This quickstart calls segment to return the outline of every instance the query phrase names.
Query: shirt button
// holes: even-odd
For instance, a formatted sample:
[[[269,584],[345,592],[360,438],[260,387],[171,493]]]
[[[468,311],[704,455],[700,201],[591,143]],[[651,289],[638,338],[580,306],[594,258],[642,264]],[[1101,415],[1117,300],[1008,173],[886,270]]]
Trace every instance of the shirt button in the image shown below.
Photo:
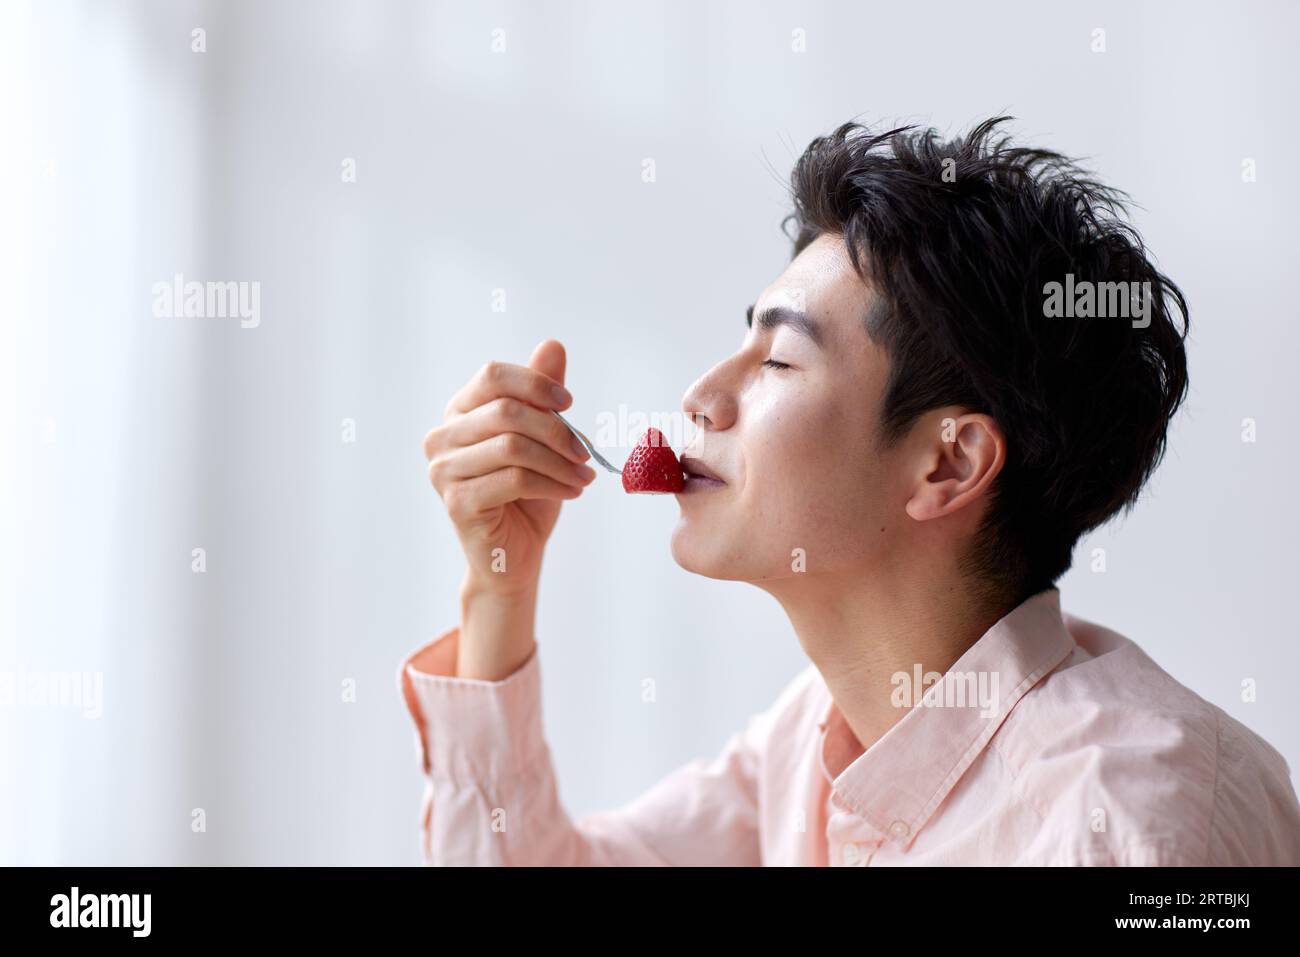
[[[896,839],[906,838],[910,832],[910,829],[906,822],[900,820],[896,820],[889,826],[889,833]]]

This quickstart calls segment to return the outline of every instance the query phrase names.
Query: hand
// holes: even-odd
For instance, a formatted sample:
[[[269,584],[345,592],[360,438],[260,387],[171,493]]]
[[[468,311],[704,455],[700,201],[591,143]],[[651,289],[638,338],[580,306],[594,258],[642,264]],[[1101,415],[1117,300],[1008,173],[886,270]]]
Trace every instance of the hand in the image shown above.
[[[547,339],[538,345],[526,366],[494,361],[486,364],[455,394],[446,407],[443,424],[428,432],[424,442],[430,480],[438,492],[455,527],[469,565],[464,590],[504,597],[535,593],[544,547],[558,518],[562,500],[577,498],[596,473],[582,462],[590,455],[550,410],[567,408],[572,399],[563,387],[567,359],[561,342]]]

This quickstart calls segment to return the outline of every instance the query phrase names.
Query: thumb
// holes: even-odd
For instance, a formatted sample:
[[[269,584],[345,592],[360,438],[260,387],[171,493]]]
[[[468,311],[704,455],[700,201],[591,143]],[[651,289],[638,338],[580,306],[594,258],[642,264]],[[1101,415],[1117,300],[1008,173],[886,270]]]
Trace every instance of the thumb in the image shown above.
[[[564,347],[557,339],[547,339],[540,343],[534,350],[528,362],[528,367],[542,373],[561,385],[564,385],[566,369],[566,355]]]

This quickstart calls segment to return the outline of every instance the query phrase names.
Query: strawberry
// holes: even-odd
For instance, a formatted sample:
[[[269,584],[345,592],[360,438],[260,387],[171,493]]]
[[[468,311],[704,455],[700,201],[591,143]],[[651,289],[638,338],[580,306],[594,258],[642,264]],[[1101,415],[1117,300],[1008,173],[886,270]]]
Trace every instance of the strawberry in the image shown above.
[[[630,493],[674,493],[683,491],[684,486],[682,469],[677,457],[660,431],[652,426],[638,441],[622,470],[623,488]]]

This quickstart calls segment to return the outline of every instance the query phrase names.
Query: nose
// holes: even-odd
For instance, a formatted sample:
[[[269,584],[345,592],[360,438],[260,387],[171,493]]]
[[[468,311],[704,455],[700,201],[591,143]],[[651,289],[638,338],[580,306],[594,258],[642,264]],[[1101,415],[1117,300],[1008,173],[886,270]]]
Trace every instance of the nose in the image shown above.
[[[729,362],[725,361],[716,365],[692,384],[684,395],[682,406],[684,411],[697,428],[712,431],[720,431],[731,427],[735,422],[737,411],[735,388],[728,375]]]

